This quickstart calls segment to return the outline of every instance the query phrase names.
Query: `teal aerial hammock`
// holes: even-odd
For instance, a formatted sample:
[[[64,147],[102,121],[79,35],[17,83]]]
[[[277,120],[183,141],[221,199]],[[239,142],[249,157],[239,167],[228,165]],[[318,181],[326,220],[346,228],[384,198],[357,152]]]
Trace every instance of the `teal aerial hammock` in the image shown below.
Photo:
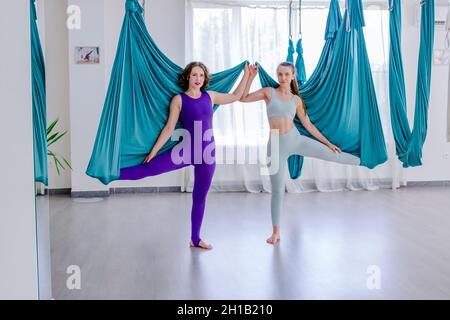
[[[292,4],[293,0],[290,0],[289,3],[289,9],[288,13],[289,13],[288,19],[289,25],[289,34],[288,51],[286,59],[286,61],[294,63],[294,54],[295,52],[294,45],[292,37]]]
[[[317,66],[310,78],[303,84],[299,86],[301,95],[307,107],[308,116],[317,128],[335,144],[345,151],[361,158],[361,165],[372,168],[388,160],[385,143],[374,87],[363,31],[364,21],[362,0],[348,0],[342,24],[338,0],[331,0],[325,35],[326,42]],[[294,156],[289,158],[289,170],[291,178],[298,178],[301,174],[303,156]],[[262,86],[278,87],[278,83],[260,66],[259,76]],[[309,137],[314,138],[301,124],[296,116],[295,124],[300,133]]]
[[[45,80],[45,68],[43,54],[41,46],[37,24],[37,18],[35,6],[35,0],[30,0],[30,24],[31,46],[32,90],[33,139],[34,161],[35,181],[48,185],[47,147],[46,120],[46,103]]]
[[[403,163],[403,167],[418,166],[422,164],[422,148],[426,138],[430,89],[432,56],[434,37],[434,0],[421,0],[421,24],[419,56],[414,121],[414,126],[411,133],[408,121],[407,112],[404,73],[401,52],[401,0],[390,0],[390,34],[389,85],[391,121],[396,147],[396,153],[399,159]]]
[[[297,73],[297,80],[300,85],[306,82],[306,73],[304,60],[303,53],[302,39],[301,22],[301,5],[302,1],[299,0],[299,33],[298,40],[294,51],[294,43],[292,39],[292,27],[291,23],[292,17],[292,0],[289,3],[289,34],[288,53],[286,61],[294,63],[294,53],[297,53],[297,57],[296,59],[295,66]]]
[[[296,46],[296,50],[297,56],[295,65],[297,72],[297,80],[300,85],[306,82],[306,72],[304,58],[303,54],[302,35],[302,0],[299,0],[299,9],[298,7],[299,15],[299,33],[297,42]]]
[[[137,165],[143,162],[167,121],[169,110],[169,104],[172,97],[181,92],[178,82],[178,77],[183,69],[167,58],[158,48],[148,32],[142,15],[143,9],[137,0],[126,0],[126,11],[119,40],[116,56],[92,154],[86,173],[100,180],[103,184],[107,184],[114,180],[118,180],[120,176],[120,169]],[[230,91],[238,78],[246,62],[242,63],[228,70],[213,74],[208,89],[224,93]],[[177,142],[169,140],[158,153],[162,153],[173,147]],[[177,128],[182,126],[178,123]]]

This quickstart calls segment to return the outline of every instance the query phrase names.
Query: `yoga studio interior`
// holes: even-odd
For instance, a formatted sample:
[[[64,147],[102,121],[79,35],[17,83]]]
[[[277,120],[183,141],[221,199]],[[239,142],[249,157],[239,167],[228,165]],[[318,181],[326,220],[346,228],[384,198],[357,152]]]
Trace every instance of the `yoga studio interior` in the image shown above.
[[[0,299],[52,300],[349,300],[450,299],[450,12],[447,0],[21,0],[1,1],[0,20],[0,125],[2,181],[0,188]]]

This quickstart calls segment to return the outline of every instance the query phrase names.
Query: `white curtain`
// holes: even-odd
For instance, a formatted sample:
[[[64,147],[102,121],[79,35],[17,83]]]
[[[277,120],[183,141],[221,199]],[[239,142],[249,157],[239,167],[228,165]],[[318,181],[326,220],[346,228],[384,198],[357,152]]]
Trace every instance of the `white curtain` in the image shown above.
[[[188,12],[186,24],[187,54],[187,61],[197,60],[205,63],[212,73],[229,68],[245,60],[260,62],[274,78],[277,64],[286,59],[289,34],[288,11],[286,6],[277,7],[277,1],[263,6],[248,6],[248,1],[235,2],[227,5],[217,1],[208,1],[188,0]],[[291,180],[287,171],[286,187],[288,192],[356,190],[375,190],[381,188],[399,187],[403,180],[401,167],[395,156],[395,149],[389,119],[387,59],[388,53],[388,11],[379,7],[372,7],[365,10],[366,26],[365,33],[389,157],[388,162],[372,170],[362,167],[349,166],[306,157],[300,179]],[[270,191],[270,181],[268,176],[264,174],[261,163],[251,160],[258,154],[265,155],[269,129],[265,104],[261,102],[244,104],[238,102],[231,105],[221,106],[214,116],[214,130],[217,148],[217,160],[218,164],[211,189],[217,191],[247,191],[251,192]],[[302,34],[307,77],[311,74],[317,64],[324,42],[324,33],[328,10],[327,6],[303,7],[302,12]],[[298,11],[294,10],[292,17],[292,35],[295,42],[298,35]],[[188,191],[192,190],[193,180],[193,168],[186,170],[184,186]],[[255,80],[253,90],[261,87],[259,81]]]

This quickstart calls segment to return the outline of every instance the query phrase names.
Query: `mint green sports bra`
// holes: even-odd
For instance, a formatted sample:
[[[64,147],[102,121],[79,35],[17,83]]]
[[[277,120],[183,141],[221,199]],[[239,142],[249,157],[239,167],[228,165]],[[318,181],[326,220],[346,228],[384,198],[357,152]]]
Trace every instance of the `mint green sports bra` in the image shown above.
[[[267,109],[267,114],[268,118],[275,116],[282,116],[287,117],[294,120],[296,113],[296,109],[297,109],[295,101],[295,95],[288,101],[284,101],[279,98],[274,88],[270,88],[272,89],[271,95],[271,99],[268,104]]]

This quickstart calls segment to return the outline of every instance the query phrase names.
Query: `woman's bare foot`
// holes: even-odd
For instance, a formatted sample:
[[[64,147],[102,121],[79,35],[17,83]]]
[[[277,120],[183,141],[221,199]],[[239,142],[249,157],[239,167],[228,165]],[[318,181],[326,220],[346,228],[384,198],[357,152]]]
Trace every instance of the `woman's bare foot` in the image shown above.
[[[265,241],[268,243],[273,245],[279,242],[280,240],[280,234],[278,233],[274,233]]]
[[[273,229],[271,237],[270,237],[265,241],[268,243],[273,245],[279,242],[280,240],[280,227],[278,226],[273,226]]]
[[[203,241],[201,240],[198,245],[199,246],[195,246],[193,243],[191,239],[190,243],[190,247],[197,247],[203,249],[209,250],[213,249],[213,246],[209,244],[207,244]]]

